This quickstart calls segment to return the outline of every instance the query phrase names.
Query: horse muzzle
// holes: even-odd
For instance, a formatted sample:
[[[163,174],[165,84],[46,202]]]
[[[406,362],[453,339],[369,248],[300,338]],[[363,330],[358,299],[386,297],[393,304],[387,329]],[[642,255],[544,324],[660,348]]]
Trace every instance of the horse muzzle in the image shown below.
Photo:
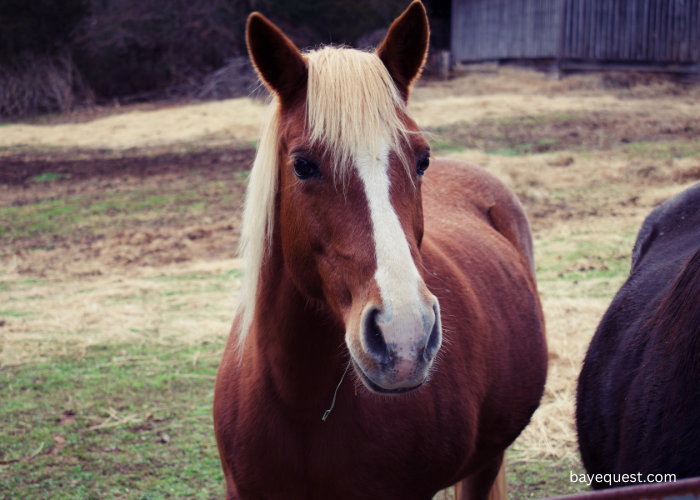
[[[440,315],[437,299],[431,295],[425,302],[394,309],[391,303],[379,305],[375,304],[367,304],[362,312],[359,324],[359,341],[354,343],[355,350],[351,347],[356,372],[367,388],[376,393],[383,394],[400,394],[412,391],[422,386],[427,379],[430,367],[440,347],[442,338]]]

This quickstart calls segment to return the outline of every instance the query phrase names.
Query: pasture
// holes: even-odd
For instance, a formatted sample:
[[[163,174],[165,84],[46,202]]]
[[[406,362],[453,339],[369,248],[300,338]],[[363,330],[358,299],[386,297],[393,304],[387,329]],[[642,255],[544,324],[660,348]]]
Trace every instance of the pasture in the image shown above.
[[[211,421],[213,382],[231,322],[241,275],[236,253],[242,201],[263,104],[245,99],[199,105],[158,107],[147,105],[40,118],[29,124],[7,124],[0,128],[0,461],[0,498],[221,498],[223,482]],[[629,271],[631,249],[640,223],[655,206],[700,179],[700,120],[698,90],[655,79],[589,75],[549,82],[539,75],[511,70],[496,76],[476,75],[444,82],[424,82],[414,91],[410,108],[420,125],[429,131],[435,155],[465,158],[493,172],[516,192],[526,208],[533,230],[539,287],[547,323],[549,373],[545,396],[530,425],[508,451],[509,494],[516,500],[585,491],[585,486],[569,482],[569,472],[582,473],[573,419],[576,380],[586,348],[602,314]]]

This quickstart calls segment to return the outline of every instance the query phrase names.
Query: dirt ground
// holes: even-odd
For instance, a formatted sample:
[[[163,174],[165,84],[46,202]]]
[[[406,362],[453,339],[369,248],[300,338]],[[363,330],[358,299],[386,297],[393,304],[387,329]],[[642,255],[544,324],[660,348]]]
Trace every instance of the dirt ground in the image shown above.
[[[27,363],[103,342],[188,343],[227,336],[242,264],[235,259],[246,173],[252,163],[252,146],[265,113],[265,104],[247,99],[179,106],[107,109],[0,126],[0,305],[0,364]],[[584,75],[553,82],[538,74],[508,70],[495,75],[473,75],[445,82],[423,82],[415,89],[410,109],[420,125],[430,130],[437,153],[465,159],[487,168],[514,189],[526,207],[534,231],[539,285],[547,322],[550,368],[545,397],[531,424],[512,448],[513,459],[530,460],[546,457],[578,462],[573,412],[576,380],[585,351],[599,320],[627,272],[634,236],[645,216],[659,203],[700,179],[700,91],[652,76]]]

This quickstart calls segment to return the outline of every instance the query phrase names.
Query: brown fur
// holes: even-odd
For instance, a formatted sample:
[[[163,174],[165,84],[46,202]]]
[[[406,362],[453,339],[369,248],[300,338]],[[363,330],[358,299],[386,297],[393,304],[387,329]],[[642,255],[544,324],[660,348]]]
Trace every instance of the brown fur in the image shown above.
[[[401,396],[380,396],[367,390],[352,370],[338,388],[336,404],[327,421],[321,421],[349,361],[348,345],[359,342],[352,327],[364,305],[381,299],[374,277],[377,266],[368,204],[362,182],[353,168],[342,183],[333,175],[337,160],[333,151],[310,140],[303,97],[277,94],[282,101],[278,117],[275,191],[268,249],[260,266],[252,317],[240,364],[237,357],[241,314],[236,318],[217,379],[214,403],[214,425],[226,481],[228,499],[430,499],[439,490],[459,482],[469,499],[486,500],[501,470],[504,451],[527,424],[542,395],[546,374],[546,352],[543,317],[534,279],[530,230],[518,200],[498,179],[472,164],[434,159],[424,178],[398,160],[401,155],[415,165],[430,148],[415,124],[402,110],[396,110],[409,135],[400,155],[390,155],[390,201],[399,218],[414,261],[427,289],[439,299],[445,340],[425,386]],[[317,161],[322,175],[301,181],[294,176],[292,152]],[[407,32],[405,25],[390,29],[388,46],[398,42],[390,37]],[[416,2],[399,23],[415,23]],[[257,66],[267,56],[250,49]],[[353,368],[367,360],[352,359]],[[274,75],[269,78],[282,82],[287,80]],[[271,46],[285,46],[279,39]]]

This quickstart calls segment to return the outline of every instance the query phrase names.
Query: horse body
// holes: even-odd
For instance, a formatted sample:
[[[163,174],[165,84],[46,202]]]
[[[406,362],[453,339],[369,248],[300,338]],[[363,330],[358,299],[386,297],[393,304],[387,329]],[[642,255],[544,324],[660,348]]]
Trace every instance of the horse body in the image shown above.
[[[264,134],[251,176],[243,228],[249,279],[218,373],[214,402],[214,425],[230,499],[430,499],[439,490],[459,482],[462,499],[485,500],[503,466],[503,452],[527,424],[543,393],[547,363],[543,317],[536,289],[529,225],[518,200],[502,183],[482,169],[463,162],[430,159],[429,146],[405,110],[411,83],[421,68],[427,48],[427,19],[422,5],[416,1],[394,25],[375,55],[331,47],[303,55],[272,25],[259,15],[250,16],[247,41],[258,72],[278,97],[275,114]]]
[[[450,338],[427,385],[405,396],[384,397],[372,395],[354,378],[341,383],[333,411],[326,422],[321,420],[347,361],[342,345],[345,329],[329,311],[310,306],[287,273],[278,243],[274,244],[269,267],[262,278],[261,306],[255,320],[254,347],[247,352],[241,368],[234,359],[235,338],[230,339],[216,388],[215,423],[230,492],[239,491],[241,498],[334,499],[380,498],[425,499],[471,474],[486,470],[486,493],[499,468],[503,450],[516,438],[538,405],[546,372],[546,353],[541,312],[528,255],[524,255],[494,227],[489,211],[504,210],[503,225],[512,221],[512,232],[527,241],[527,223],[515,198],[500,182],[479,168],[458,161],[436,161],[422,190],[426,230],[421,250],[428,286],[441,302],[443,327]]]
[[[587,353],[579,380],[576,413],[581,455],[588,473],[642,474],[645,479],[648,474],[676,474],[678,479],[700,475],[700,397],[699,375],[700,371],[700,213],[700,185],[695,185],[659,206],[648,216],[638,234],[633,252],[630,277],[618,292],[600,323]],[[594,484],[598,488],[609,486],[604,483]]]

